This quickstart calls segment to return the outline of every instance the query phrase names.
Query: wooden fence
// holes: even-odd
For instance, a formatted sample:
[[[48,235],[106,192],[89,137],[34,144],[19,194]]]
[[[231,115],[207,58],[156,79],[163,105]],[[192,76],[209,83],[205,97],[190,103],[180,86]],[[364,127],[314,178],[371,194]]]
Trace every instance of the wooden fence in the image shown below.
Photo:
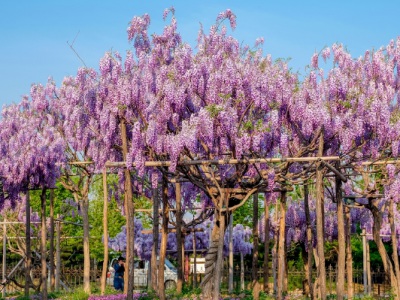
[[[71,267],[62,267],[61,272],[61,279],[69,288],[73,289],[83,285],[83,265]],[[371,272],[372,278],[372,292],[374,296],[384,296],[390,293],[391,288],[383,270],[375,270]],[[303,283],[305,279],[305,275],[304,271],[289,270],[288,273],[288,292],[291,293],[301,294],[303,289]],[[363,276],[363,270],[354,268],[353,273],[354,291],[355,295],[360,295],[364,293]],[[327,293],[332,295],[336,293],[336,279],[337,273],[334,267],[327,267]],[[233,275],[234,285],[234,291],[238,293],[241,289],[241,271],[239,267],[235,266]],[[251,268],[245,268],[243,272],[244,277],[244,285],[246,289],[250,289],[252,272]],[[228,269],[224,267],[222,275],[221,289],[226,292],[228,288]],[[93,268],[91,271],[91,282],[98,282],[101,275],[101,268]],[[34,266],[31,274],[34,282],[39,282],[41,271],[41,266]],[[6,287],[7,294],[13,293],[24,290],[11,282]],[[14,277],[15,280],[23,285],[25,276],[21,268]],[[270,283],[269,287],[272,294],[273,290],[273,278],[271,269],[269,281]],[[263,282],[263,271],[260,267],[258,271],[259,282]],[[13,264],[7,265],[7,274],[11,271],[14,266]],[[202,278],[202,274],[197,274],[197,287]],[[193,276],[189,275],[189,284],[193,284]],[[0,279],[2,276],[1,269],[0,271]],[[314,279],[317,274],[313,274]]]

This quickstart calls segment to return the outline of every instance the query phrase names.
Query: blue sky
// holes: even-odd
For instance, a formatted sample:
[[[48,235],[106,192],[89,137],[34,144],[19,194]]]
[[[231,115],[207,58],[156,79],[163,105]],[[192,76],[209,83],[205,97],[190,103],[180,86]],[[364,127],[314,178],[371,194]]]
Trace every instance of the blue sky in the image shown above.
[[[28,94],[32,83],[46,83],[48,77],[53,77],[58,85],[66,75],[74,75],[82,63],[66,42],[74,43],[74,48],[87,66],[97,69],[99,60],[107,50],[116,50],[122,53],[133,47],[127,41],[126,27],[133,16],[149,13],[151,17],[150,33],[160,32],[165,24],[162,19],[163,10],[171,5],[175,7],[178,26],[184,41],[194,46],[200,22],[206,30],[214,21],[219,12],[229,8],[237,15],[237,28],[232,34],[244,44],[253,45],[256,38],[265,37],[264,54],[271,54],[273,58],[291,58],[289,64],[293,70],[303,73],[313,53],[336,42],[344,44],[354,57],[358,57],[368,49],[376,49],[400,35],[399,17],[400,13],[400,1],[351,0],[323,1],[289,1],[247,0],[218,1],[116,0],[112,1],[74,0],[18,0],[18,1],[0,1],[0,106],[19,102],[22,95]]]

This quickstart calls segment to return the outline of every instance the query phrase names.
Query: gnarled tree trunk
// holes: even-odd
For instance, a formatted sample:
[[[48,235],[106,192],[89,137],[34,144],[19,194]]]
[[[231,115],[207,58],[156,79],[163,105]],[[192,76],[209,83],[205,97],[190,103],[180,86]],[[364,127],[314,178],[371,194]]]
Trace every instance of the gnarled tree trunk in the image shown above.
[[[394,221],[394,205],[393,198],[390,198],[389,205],[389,212],[388,216],[391,230],[392,253],[392,256],[397,283],[397,286],[399,292],[400,290],[400,271],[399,267],[398,248],[397,235],[395,226]]]
[[[380,231],[382,223],[382,214],[377,205],[377,200],[369,198],[369,203],[366,207],[371,211],[373,218],[373,238],[376,244],[383,263],[385,272],[390,280],[391,287],[393,288],[393,292],[396,298],[394,299],[400,299],[398,286],[395,272],[394,267],[390,258],[385,248],[380,236]]]
[[[220,276],[221,274],[220,269],[222,266],[222,247],[220,247],[221,241],[223,242],[225,227],[225,213],[220,212],[217,210],[215,210],[214,217],[214,224],[211,235],[211,244],[206,256],[205,261],[205,273],[201,284],[202,292],[202,299],[207,300],[211,300],[217,294],[219,295],[220,287],[219,285],[220,281]],[[220,199],[221,204],[223,199]],[[219,256],[219,251],[221,253]]]

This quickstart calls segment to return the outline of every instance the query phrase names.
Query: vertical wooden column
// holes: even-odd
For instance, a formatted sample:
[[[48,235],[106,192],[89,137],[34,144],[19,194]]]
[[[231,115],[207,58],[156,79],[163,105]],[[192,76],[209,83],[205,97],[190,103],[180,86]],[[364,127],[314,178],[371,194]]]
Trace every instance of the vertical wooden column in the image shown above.
[[[47,261],[46,263],[47,255],[46,243],[47,239],[46,216],[46,188],[42,188],[41,201],[41,248],[40,246],[41,252],[41,269],[42,291],[42,298],[43,300],[47,300],[48,295],[47,284]]]
[[[150,262],[151,270],[151,278],[152,286],[153,290],[158,291],[157,266],[158,247],[159,235],[159,205],[158,188],[153,188],[153,192],[152,196],[153,200],[153,243],[151,257],[151,264]]]
[[[193,224],[193,259],[193,287],[196,288],[197,286],[197,266],[196,255],[197,257],[196,250],[196,243],[195,228]],[[193,218],[194,220],[194,216],[193,214]]]
[[[371,294],[372,290],[372,282],[371,275],[370,258],[370,252],[368,239],[366,243],[366,247],[367,265],[367,274],[368,290],[368,294]]]
[[[344,212],[342,196],[342,181],[337,175],[335,178],[335,189],[337,210],[338,244],[337,274],[337,279],[336,292],[338,300],[344,300],[345,280],[345,261],[346,255],[345,250],[346,248]],[[339,166],[339,164],[336,165]]]
[[[55,282],[55,287],[56,291],[60,291],[61,267],[61,252],[60,245],[61,235],[61,231],[60,216],[61,215],[57,214],[56,229],[56,263]]]
[[[326,300],[326,275],[325,258],[324,247],[325,243],[324,230],[324,191],[323,172],[323,168],[322,164],[318,161],[316,169],[316,221],[317,243],[317,250],[319,261],[317,275],[319,282],[320,293],[320,297],[322,300]],[[318,156],[322,158],[324,146],[324,136],[322,132],[319,138]]]
[[[126,270],[124,278],[124,292],[127,296],[127,299],[133,299],[134,281],[134,207],[132,190],[131,177],[130,170],[125,167],[124,172],[125,181],[124,192],[124,203],[126,219],[127,240],[126,255]],[[127,137],[127,133],[126,124],[124,119],[122,119],[120,124],[121,126],[121,132],[122,146],[123,158],[125,162],[128,152]]]
[[[228,290],[229,294],[233,293],[233,214],[231,211],[229,218],[229,279]]]
[[[240,254],[240,289],[243,291],[245,289],[244,274],[244,257],[242,251]]]
[[[181,195],[181,185],[179,181],[177,180],[175,184],[176,204],[176,227],[177,249],[178,271],[177,277],[178,275],[177,282],[177,292],[179,295],[182,291],[183,283],[183,257],[182,248],[183,244],[182,239],[182,218]]]
[[[31,278],[30,279],[31,261],[31,235],[30,230],[31,232],[30,223],[30,198],[29,189],[26,193],[26,209],[25,230],[26,251],[25,272],[25,280],[24,293],[25,297],[29,297],[29,293]]]
[[[102,173],[103,193],[103,246],[104,250],[103,257],[103,264],[101,280],[101,295],[104,295],[106,286],[107,278],[109,254],[108,251],[108,242],[109,244],[108,237],[108,198],[107,175],[107,170],[108,169],[104,168]]]
[[[7,220],[5,219],[4,218],[3,229],[3,247],[2,270],[2,283],[3,281],[4,285],[6,281],[6,270],[7,272],[6,265],[6,258],[7,250],[6,252],[7,246],[7,228],[6,224]],[[6,285],[5,285],[4,286],[2,292],[2,297],[5,298],[6,296]]]
[[[259,300],[260,285],[259,287],[258,276],[258,249],[259,243],[258,222],[258,195],[256,192],[253,196],[253,248],[252,269],[252,287],[253,291],[252,293],[255,300]]]
[[[307,233],[307,249],[308,247],[307,256],[307,274],[306,274],[308,286],[308,291],[311,299],[313,299],[313,293],[314,295],[313,286],[312,276],[313,254],[313,244],[312,229],[310,213],[309,204],[309,197],[308,186],[306,183],[304,186],[304,203],[306,220],[307,230],[306,235]]]
[[[351,235],[350,237],[351,229],[351,221],[350,208],[347,206],[344,207],[345,215],[345,227],[346,233],[345,231],[346,241],[346,265],[347,287],[347,299],[349,300],[353,299],[354,295],[353,271],[353,261],[352,257],[351,240]]]
[[[368,293],[368,285],[367,266],[367,249],[366,230],[364,229],[362,229],[362,233],[361,234],[362,238],[363,254],[363,276],[364,294],[367,295]]]
[[[49,270],[50,280],[50,290],[53,292],[55,288],[55,282],[54,261],[54,230],[55,232],[54,225],[54,189],[50,189],[50,227],[49,248],[49,260],[50,266]]]
[[[163,203],[162,212],[162,224],[161,237],[161,241],[158,266],[158,295],[161,300],[165,300],[166,298],[164,282],[165,278],[164,269],[165,260],[166,256],[167,243],[168,233],[169,211],[168,206],[168,183],[166,178],[163,178],[162,191],[162,205]]]
[[[265,237],[264,258],[264,267],[263,265],[264,271],[264,291],[265,293],[269,293],[269,258],[270,244],[270,240],[269,242],[270,235],[269,231],[270,231],[269,210],[269,205],[268,201],[267,194],[265,194],[264,205],[264,219],[265,225],[264,229],[265,233]]]
[[[279,232],[278,252],[277,254],[278,258],[278,262],[277,295],[277,299],[283,299],[283,295],[285,270],[285,242],[286,220],[286,192],[284,189],[281,193],[280,206],[280,213]]]

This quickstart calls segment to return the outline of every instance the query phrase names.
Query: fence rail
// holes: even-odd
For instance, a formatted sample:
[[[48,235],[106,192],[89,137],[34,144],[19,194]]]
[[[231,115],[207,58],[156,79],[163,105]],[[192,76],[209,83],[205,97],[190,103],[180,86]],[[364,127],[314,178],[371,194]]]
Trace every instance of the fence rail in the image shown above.
[[[75,266],[71,267],[62,267],[61,272],[61,280],[69,287],[73,289],[83,284],[83,266]],[[384,272],[380,270],[375,270],[371,272],[372,284],[371,291],[374,296],[383,296],[389,294],[391,289],[390,284],[386,277]],[[303,287],[305,280],[305,275],[304,271],[288,270],[288,293],[302,293]],[[327,267],[327,274],[326,283],[328,294],[336,294],[337,272],[335,268]],[[354,293],[359,295],[364,293],[363,277],[363,270],[358,269],[354,269],[353,273]],[[233,272],[234,288],[235,291],[240,291],[241,287],[241,271],[239,267],[235,267]],[[244,278],[244,285],[248,290],[251,286],[252,276],[252,268],[245,268],[243,272]],[[227,291],[229,274],[228,269],[224,268],[222,273],[221,288],[223,291]],[[39,283],[41,274],[41,268],[39,265],[32,268],[31,275],[34,283]],[[101,268],[93,268],[91,271],[91,282],[97,282],[101,277]],[[24,270],[22,269],[15,274],[14,278],[16,282],[23,284],[25,279]],[[12,293],[24,290],[11,282],[6,287],[7,293]],[[269,290],[273,292],[273,281],[272,270],[270,270],[269,283]],[[259,282],[263,283],[264,274],[261,268],[258,271]],[[14,265],[7,265],[6,275],[11,271]],[[197,274],[197,282],[201,281],[203,275]],[[189,274],[189,283],[193,283],[193,275]],[[316,276],[314,271],[313,277],[315,280]],[[0,278],[2,278],[2,274],[0,269]],[[345,274],[341,276],[347,276]]]

